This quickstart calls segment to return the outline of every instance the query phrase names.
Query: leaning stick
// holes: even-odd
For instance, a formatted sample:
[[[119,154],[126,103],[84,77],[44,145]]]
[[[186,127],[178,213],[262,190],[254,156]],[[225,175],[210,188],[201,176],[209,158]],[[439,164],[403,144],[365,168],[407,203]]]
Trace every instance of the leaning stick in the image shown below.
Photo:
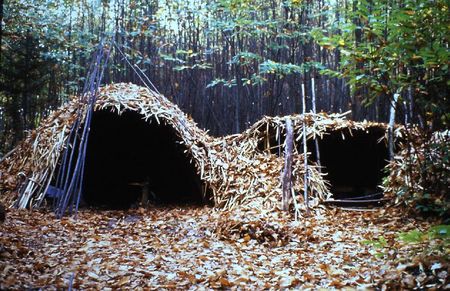
[[[316,155],[316,161],[319,168],[318,167],[319,172],[321,172],[321,168],[320,153],[319,144],[316,133],[314,136]],[[311,78],[312,94],[312,110],[315,115],[317,113],[316,104],[315,84],[315,79],[313,78]]]
[[[304,197],[306,208],[307,214],[309,214],[308,192],[308,173],[307,152],[307,147],[306,126],[306,118],[305,120],[306,112],[306,101],[305,86],[303,82],[301,85],[302,94],[303,116],[303,124],[302,128],[303,142],[304,164],[304,168],[305,172],[304,177]]]
[[[291,118],[287,116],[285,120],[286,126],[285,152],[285,159],[283,172],[282,177],[282,211],[289,211],[289,200],[291,195],[292,181],[292,165],[293,155],[292,157],[293,149],[293,130]]]

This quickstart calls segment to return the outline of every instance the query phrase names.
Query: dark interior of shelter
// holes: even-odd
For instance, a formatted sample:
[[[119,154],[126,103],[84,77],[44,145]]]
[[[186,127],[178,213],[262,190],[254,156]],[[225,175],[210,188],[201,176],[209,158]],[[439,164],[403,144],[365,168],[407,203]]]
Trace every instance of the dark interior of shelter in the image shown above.
[[[366,200],[383,198],[382,192],[378,187],[382,182],[382,180],[385,175],[383,170],[387,163],[389,156],[387,145],[384,141],[378,142],[385,133],[384,129],[378,128],[371,128],[367,130],[353,130],[350,132],[347,128],[340,131],[332,131],[319,140],[320,160],[324,172],[327,173],[326,179],[330,182],[331,190],[334,199],[362,199]],[[311,158],[317,161],[314,141],[308,141],[308,149],[311,153]]]
[[[326,179],[330,182],[331,190],[334,199],[358,199],[369,200],[382,198],[383,196],[379,187],[385,174],[383,170],[387,163],[389,156],[387,145],[384,141],[378,142],[385,134],[384,129],[374,127],[366,130],[352,130],[351,132],[347,129],[328,132],[322,139],[319,139],[320,161],[323,168],[323,172],[327,174]],[[281,138],[279,141],[275,138],[276,134],[274,128],[269,128],[269,134],[264,136],[270,136],[269,143],[266,141],[261,141],[258,146],[259,151],[264,151],[269,150],[272,154],[283,155],[283,147],[285,136],[285,132],[280,133]],[[317,161],[315,146],[314,140],[309,140],[307,146],[311,161]],[[297,144],[297,149],[299,153],[303,153],[303,147],[300,140]]]
[[[169,205],[204,204],[203,186],[195,167],[186,154],[184,145],[180,144],[180,140],[172,127],[163,123],[159,124],[154,120],[150,122],[143,120],[142,115],[135,112],[127,111],[120,115],[107,111],[96,111],[93,116],[87,148],[83,192],[84,202],[90,206],[111,209],[125,209],[138,205],[142,202],[143,191],[147,191],[148,203],[155,205]]]

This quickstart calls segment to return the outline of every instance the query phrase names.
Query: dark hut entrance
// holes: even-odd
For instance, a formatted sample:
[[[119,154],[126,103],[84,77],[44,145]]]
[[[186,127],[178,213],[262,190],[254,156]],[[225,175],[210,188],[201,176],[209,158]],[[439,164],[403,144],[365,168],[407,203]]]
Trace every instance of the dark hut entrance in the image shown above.
[[[321,164],[323,168],[323,172],[327,174],[325,178],[330,182],[331,190],[334,199],[339,200],[365,200],[364,204],[378,203],[378,200],[384,196],[378,187],[381,183],[384,176],[383,170],[387,163],[389,156],[387,145],[383,142],[378,142],[385,134],[385,129],[378,127],[372,127],[365,130],[350,130],[346,128],[339,130],[333,130],[324,135],[322,139],[319,139],[320,157]],[[285,132],[281,131],[280,140],[276,140],[276,132],[273,127],[269,127],[269,132],[264,134],[264,138],[258,143],[258,150],[263,151],[281,156],[283,153],[283,146],[285,138]],[[309,140],[307,145],[311,160],[317,161],[315,146],[314,140]],[[297,144],[297,153],[303,153],[303,146],[300,140]],[[359,204],[345,201],[345,205],[355,206]]]
[[[385,129],[372,127],[366,130],[352,130],[351,132],[347,129],[333,131],[319,139],[320,157],[321,164],[324,168],[323,171],[327,174],[326,179],[331,183],[331,190],[334,199],[348,199],[375,200],[383,197],[382,192],[378,187],[381,183],[384,176],[383,169],[386,166],[388,158],[388,149],[385,143],[378,141],[385,135]],[[312,154],[312,159],[317,160],[313,141],[309,141],[308,146],[309,150]]]
[[[179,139],[170,125],[158,124],[155,119],[150,123],[142,119],[142,115],[135,112],[125,112],[121,115],[107,111],[96,111],[93,117],[87,150],[84,179],[83,196],[84,200],[88,205],[111,209],[125,209],[138,204],[142,198],[143,184],[148,183],[149,197],[151,204],[204,204],[202,184],[194,166],[184,152],[185,146],[179,143]]]

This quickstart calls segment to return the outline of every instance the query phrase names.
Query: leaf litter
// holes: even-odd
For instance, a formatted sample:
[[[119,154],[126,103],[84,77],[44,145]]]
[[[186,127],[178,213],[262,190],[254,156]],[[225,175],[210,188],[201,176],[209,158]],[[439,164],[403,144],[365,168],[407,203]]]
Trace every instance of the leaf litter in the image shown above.
[[[338,288],[373,288],[380,289],[403,288],[449,289],[448,244],[442,250],[439,239],[412,244],[405,243],[397,238],[400,232],[428,229],[433,222],[406,217],[400,209],[393,208],[361,212],[316,208],[315,215],[295,223],[288,214],[275,211],[263,212],[238,209],[221,211],[206,207],[164,207],[123,211],[82,210],[76,219],[68,217],[58,220],[52,212],[9,209],[7,219],[0,227],[0,289],[65,289],[71,286],[75,289],[241,289],[292,288],[297,289]]]

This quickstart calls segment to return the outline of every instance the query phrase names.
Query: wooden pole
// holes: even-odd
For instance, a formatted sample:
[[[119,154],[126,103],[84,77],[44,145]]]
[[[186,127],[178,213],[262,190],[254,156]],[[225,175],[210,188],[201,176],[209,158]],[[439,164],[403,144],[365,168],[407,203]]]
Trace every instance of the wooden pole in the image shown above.
[[[292,171],[293,149],[293,128],[291,119],[287,116],[285,119],[286,128],[285,151],[285,159],[283,172],[282,177],[282,211],[289,211],[289,200],[291,196],[292,180]]]
[[[302,125],[303,133],[303,143],[304,165],[305,172],[304,177],[304,197],[307,213],[308,215],[309,213],[309,209],[308,194],[308,181],[309,177],[308,173],[307,152],[307,147],[306,126],[306,122],[305,118],[306,110],[306,101],[305,86],[303,82],[301,85],[302,94],[303,116],[303,127]]]
[[[395,93],[391,104],[390,111],[390,116],[388,130],[388,136],[389,150],[390,160],[392,161],[394,157],[394,133],[393,135],[395,121],[396,107],[399,95],[398,93]]]
[[[311,78],[312,86],[312,109],[314,114],[318,113],[317,112],[316,105],[315,84],[315,79],[313,78]],[[320,155],[319,143],[317,137],[314,138],[315,144],[316,156],[316,160],[319,167],[319,172],[321,172],[321,168]]]

